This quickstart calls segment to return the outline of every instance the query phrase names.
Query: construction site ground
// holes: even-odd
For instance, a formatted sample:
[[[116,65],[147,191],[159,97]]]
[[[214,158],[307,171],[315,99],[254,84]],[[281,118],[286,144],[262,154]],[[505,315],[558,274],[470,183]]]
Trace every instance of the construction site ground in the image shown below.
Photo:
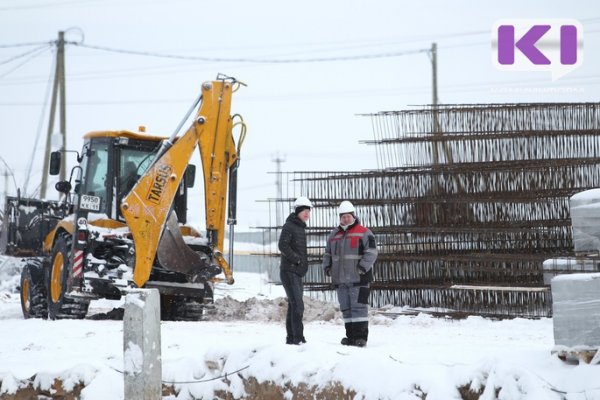
[[[387,317],[373,310],[370,320],[370,339],[367,348],[346,347],[338,344],[345,331],[337,305],[306,298],[305,333],[308,343],[300,346],[285,345],[284,317],[286,306],[281,287],[267,283],[265,274],[238,273],[236,287],[222,287],[211,321],[195,322],[165,322],[161,325],[163,398],[170,399],[218,398],[223,399],[345,398],[386,399],[475,399],[479,398],[534,399],[579,399],[600,399],[600,386],[597,380],[599,365],[564,363],[553,352],[552,318],[495,320],[478,317],[455,319],[422,314]],[[8,289],[5,278],[0,297],[1,340],[0,345],[0,399],[52,398],[71,399],[123,399],[123,326],[120,320],[23,320],[17,294]],[[97,302],[90,313],[98,315],[110,310],[113,304]],[[393,313],[400,309],[385,309]]]

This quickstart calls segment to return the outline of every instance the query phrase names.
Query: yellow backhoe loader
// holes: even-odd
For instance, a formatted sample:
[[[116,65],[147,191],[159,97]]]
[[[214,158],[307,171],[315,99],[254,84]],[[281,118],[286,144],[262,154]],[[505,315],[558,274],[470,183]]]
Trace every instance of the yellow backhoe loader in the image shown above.
[[[199,98],[170,138],[147,135],[143,132],[115,131],[92,132],[85,135],[83,149],[68,181],[57,182],[56,189],[64,195],[65,201],[48,201],[11,197],[7,199],[4,222],[0,240],[0,251],[8,254],[28,257],[22,272],[20,291],[24,318],[85,318],[91,300],[101,298],[118,299],[130,288],[157,288],[161,294],[161,315],[163,320],[200,320],[206,306],[212,299],[213,283],[222,272],[228,284],[234,283],[231,268],[222,255],[226,222],[230,227],[230,255],[233,249],[233,230],[236,220],[236,188],[240,149],[247,129],[240,115],[230,115],[232,94],[242,83],[221,75],[216,80],[204,83]],[[188,162],[198,146],[203,169],[206,223],[206,237],[187,225],[187,191],[194,183],[195,167]],[[62,152],[53,152],[50,161],[50,174],[59,174]],[[186,132],[178,136],[183,124],[197,108],[195,116]],[[233,132],[240,133],[236,143]]]

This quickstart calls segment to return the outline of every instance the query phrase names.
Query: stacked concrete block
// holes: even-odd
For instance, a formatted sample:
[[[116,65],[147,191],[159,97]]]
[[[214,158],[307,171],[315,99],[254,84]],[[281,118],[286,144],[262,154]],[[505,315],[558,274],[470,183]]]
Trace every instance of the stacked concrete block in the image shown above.
[[[570,198],[570,211],[572,222],[573,230],[574,248],[577,253],[581,252],[596,253],[600,251],[600,189],[592,189],[576,194]]]
[[[553,302],[554,336],[556,345],[570,348],[579,347],[600,348],[600,273],[579,273],[575,274],[559,275],[552,279],[551,283]]]

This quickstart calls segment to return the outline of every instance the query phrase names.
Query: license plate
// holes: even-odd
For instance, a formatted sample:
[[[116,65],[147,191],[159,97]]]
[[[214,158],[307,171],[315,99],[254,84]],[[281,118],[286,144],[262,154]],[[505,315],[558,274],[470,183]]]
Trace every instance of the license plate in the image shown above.
[[[82,195],[80,201],[80,206],[79,204],[80,209],[82,209],[92,211],[98,211],[100,210],[101,198],[97,196],[86,195]]]

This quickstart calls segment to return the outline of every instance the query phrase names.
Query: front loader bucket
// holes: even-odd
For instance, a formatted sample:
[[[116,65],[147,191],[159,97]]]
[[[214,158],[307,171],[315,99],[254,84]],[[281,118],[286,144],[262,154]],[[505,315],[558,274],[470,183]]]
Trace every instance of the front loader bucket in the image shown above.
[[[46,201],[8,196],[4,207],[0,237],[0,253],[13,256],[42,256],[43,244],[45,238],[54,228],[59,220],[63,218],[65,213],[63,208],[58,201]]]

